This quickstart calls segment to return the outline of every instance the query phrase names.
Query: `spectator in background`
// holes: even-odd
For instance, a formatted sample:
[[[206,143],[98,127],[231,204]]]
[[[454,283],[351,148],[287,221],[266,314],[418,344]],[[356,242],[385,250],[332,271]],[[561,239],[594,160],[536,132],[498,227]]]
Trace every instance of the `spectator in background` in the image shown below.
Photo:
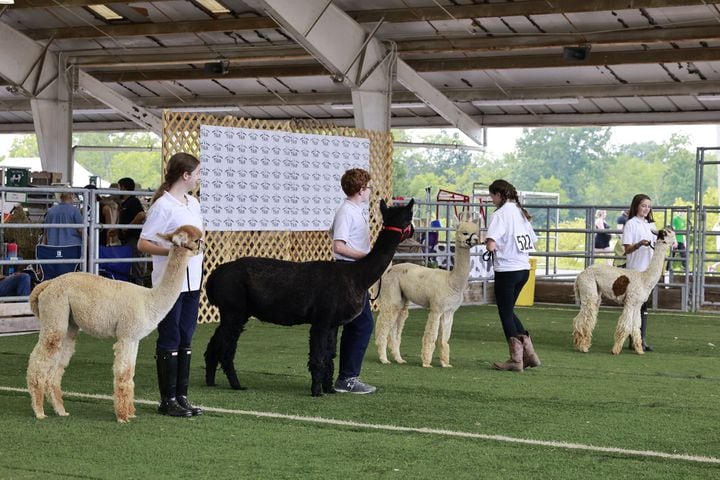
[[[594,226],[596,231],[594,239],[594,253],[607,254],[611,253],[610,242],[612,238],[611,234],[607,232],[610,227],[605,220],[607,214],[606,210],[598,210],[596,213],[596,218]],[[613,263],[609,260],[607,260],[608,265]]]
[[[623,210],[617,220],[617,229],[621,231],[615,244],[614,248],[613,253],[615,257],[623,257],[621,258],[617,258],[613,260],[613,265],[617,267],[624,268],[626,264],[627,260],[625,257],[625,249],[622,240],[622,232],[627,221],[628,215],[628,210]]]
[[[679,210],[681,211],[676,211],[672,219],[672,227],[676,234],[676,240],[677,244],[673,247],[671,257],[668,261],[667,267],[668,271],[672,271],[672,260],[677,254],[682,261],[683,271],[685,263],[686,253],[685,235],[677,232],[685,231],[687,227],[686,214],[686,210]]]
[[[8,276],[0,275],[0,297],[17,296],[28,296],[31,291],[31,277],[29,274],[22,272],[18,272]]]
[[[47,224],[83,224],[82,212],[73,204],[77,201],[75,194],[71,192],[64,192],[60,194],[60,203],[50,208],[46,213],[44,223]],[[43,236],[43,243],[50,245],[59,246],[78,245],[82,243],[82,236],[80,228],[72,227],[47,227]]]
[[[126,225],[143,225],[146,215],[143,207],[138,197],[133,195],[120,195],[119,223]],[[131,245],[133,249],[133,257],[138,258],[143,256],[137,247],[141,229],[121,229],[119,232],[119,238],[122,245]],[[139,285],[143,285],[146,271],[146,264],[143,262],[133,262],[131,272],[131,281]],[[135,191],[136,185],[133,179],[128,177],[124,177],[117,181],[120,191]]]

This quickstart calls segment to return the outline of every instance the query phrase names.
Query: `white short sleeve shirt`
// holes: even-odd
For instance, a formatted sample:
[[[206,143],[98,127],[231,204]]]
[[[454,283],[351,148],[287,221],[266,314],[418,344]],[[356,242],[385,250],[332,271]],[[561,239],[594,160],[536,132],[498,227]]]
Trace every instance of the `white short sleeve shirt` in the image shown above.
[[[515,202],[507,201],[504,205],[496,210],[492,215],[486,236],[496,242],[497,246],[495,253],[494,269],[498,272],[530,270],[529,252],[533,250],[538,238],[531,225]]]
[[[364,204],[357,204],[346,199],[337,210],[330,231],[333,241],[338,240],[344,241],[348,246],[356,250],[368,253],[371,249],[370,234],[368,218],[370,214]],[[355,261],[355,259],[346,257],[342,255],[335,253],[335,258],[340,260]]]
[[[636,216],[628,220],[624,227],[622,241],[623,245],[634,244],[643,240],[649,240],[653,246],[657,238],[653,232],[656,228],[655,224],[647,222],[646,219],[642,218]],[[653,255],[653,249],[648,246],[644,246],[639,249],[627,255],[627,259],[626,268],[637,271],[644,271],[648,269]]]
[[[186,195],[187,205],[179,201],[166,191],[162,196],[155,201],[149,210],[141,232],[140,237],[165,247],[172,246],[169,242],[157,236],[158,233],[169,233],[184,225],[192,225],[204,231],[203,222],[199,203],[197,199],[190,195]],[[183,286],[182,292],[199,290],[201,286],[203,254],[201,253],[190,258]],[[169,257],[152,255],[153,264],[152,281],[153,286],[159,285]]]

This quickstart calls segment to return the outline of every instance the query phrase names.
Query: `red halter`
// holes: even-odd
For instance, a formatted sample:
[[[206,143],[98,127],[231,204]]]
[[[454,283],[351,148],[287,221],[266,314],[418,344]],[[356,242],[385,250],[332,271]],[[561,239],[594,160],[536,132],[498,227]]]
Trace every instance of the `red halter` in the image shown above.
[[[413,235],[414,229],[412,224],[410,224],[403,229],[402,229],[398,227],[390,226],[385,226],[384,229],[386,230],[395,231],[401,233],[401,241],[403,241]]]

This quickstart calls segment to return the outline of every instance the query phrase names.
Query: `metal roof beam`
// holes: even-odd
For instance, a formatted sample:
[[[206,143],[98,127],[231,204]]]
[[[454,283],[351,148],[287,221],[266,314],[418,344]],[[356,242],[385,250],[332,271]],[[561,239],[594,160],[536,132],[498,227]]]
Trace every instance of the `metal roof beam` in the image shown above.
[[[528,0],[530,1],[508,2],[468,5],[446,5],[442,7],[425,7],[393,9],[382,9],[351,11],[345,12],[358,23],[375,23],[382,19],[389,23],[416,22],[537,15],[657,8],[699,6],[708,4],[703,0],[597,0],[580,2],[576,0]],[[30,38],[38,39],[57,38],[55,39],[158,35],[169,34],[251,30],[273,28],[279,27],[271,18],[262,16],[196,21],[154,23],[123,25],[102,25],[95,27],[84,26],[29,30],[25,32]],[[98,2],[82,1],[57,2],[53,1],[18,0],[13,8],[30,8],[91,5]],[[108,3],[132,3],[130,2],[104,2]]]
[[[637,51],[591,52],[584,61],[566,61],[561,53],[537,55],[479,56],[473,57],[421,59],[410,59],[404,60],[409,67],[419,72],[447,72],[458,71],[577,67],[594,67],[608,65],[696,62],[698,61],[720,61],[720,46],[706,48],[689,48]],[[205,79],[232,79],[270,77],[298,77],[317,76],[330,74],[324,67],[317,65],[237,66],[232,66],[223,74],[207,73],[200,68],[150,69],[133,71],[97,70],[90,70],[95,77],[104,82],[130,82]]]
[[[82,71],[78,71],[77,88],[78,90],[91,96],[115,110],[122,115],[144,128],[155,133],[159,136],[162,136],[162,120],[146,109],[136,104],[127,98],[121,95],[90,75]]]
[[[495,88],[444,89],[440,91],[449,99],[456,102],[470,102],[474,100],[492,100],[536,98],[603,98],[676,96],[720,93],[720,81],[702,81],[700,82],[685,82],[590,85],[574,85],[539,87],[516,87],[504,88],[502,92]],[[248,94],[216,96],[201,96],[189,98],[147,96],[134,98],[134,103],[148,109],[213,107],[226,106],[251,107],[280,106],[302,106],[344,104],[351,103],[351,92],[333,92],[327,93]],[[17,112],[30,111],[30,101],[24,98],[0,97],[0,112]],[[73,100],[73,108],[82,110],[105,109],[105,105],[98,101],[77,95]],[[412,102],[417,98],[414,93],[404,90],[393,91],[392,97],[394,102]]]

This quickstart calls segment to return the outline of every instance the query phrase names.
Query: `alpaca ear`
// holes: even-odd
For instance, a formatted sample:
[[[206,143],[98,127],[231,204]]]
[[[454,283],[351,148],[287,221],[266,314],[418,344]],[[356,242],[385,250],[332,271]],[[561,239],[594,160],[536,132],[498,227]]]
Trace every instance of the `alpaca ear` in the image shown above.
[[[411,199],[406,206],[406,208],[412,209],[414,205],[415,201],[414,198],[411,198]]]
[[[380,211],[383,216],[387,212],[388,208],[386,203],[384,199],[381,199],[380,202]]]

